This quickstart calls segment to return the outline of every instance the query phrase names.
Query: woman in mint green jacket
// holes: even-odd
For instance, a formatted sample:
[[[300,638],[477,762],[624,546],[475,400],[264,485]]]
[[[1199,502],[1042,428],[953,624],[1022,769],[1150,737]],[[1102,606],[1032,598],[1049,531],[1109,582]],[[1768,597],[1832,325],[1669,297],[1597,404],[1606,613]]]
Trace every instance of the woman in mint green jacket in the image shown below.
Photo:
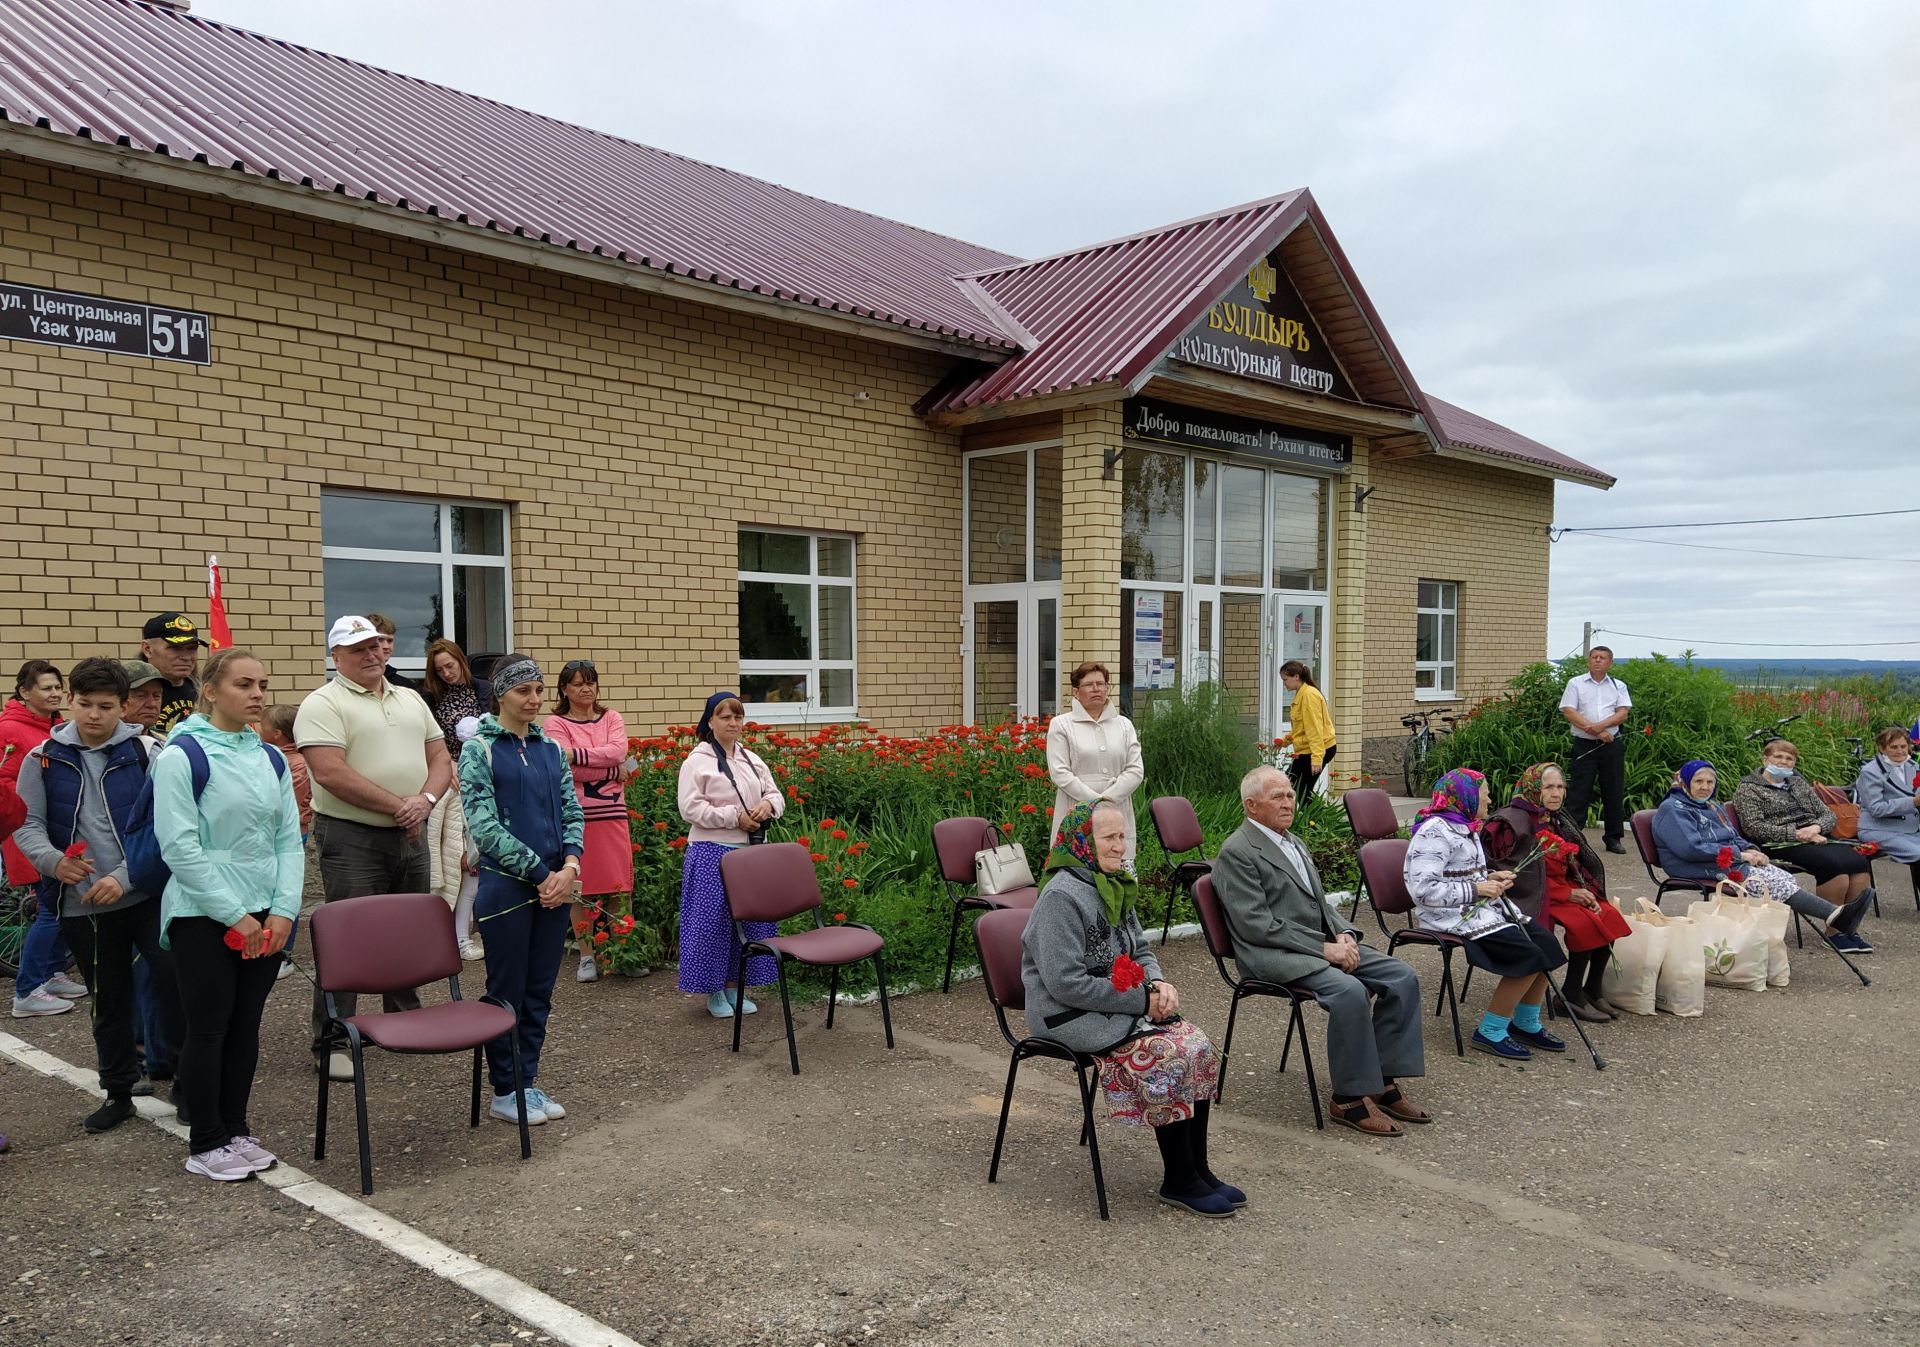
[[[258,1056],[260,1020],[300,906],[305,865],[298,810],[286,766],[249,726],[263,714],[269,688],[263,665],[250,652],[228,649],[215,654],[202,673],[200,711],[178,726],[152,764],[155,839],[172,873],[162,898],[162,943],[173,951],[188,1033],[177,1068],[177,1090],[187,1103],[190,1126],[188,1171],[219,1181],[243,1180],[277,1162],[253,1134],[246,1115]],[[205,786],[196,799],[193,763],[183,739],[191,739],[207,760]]]

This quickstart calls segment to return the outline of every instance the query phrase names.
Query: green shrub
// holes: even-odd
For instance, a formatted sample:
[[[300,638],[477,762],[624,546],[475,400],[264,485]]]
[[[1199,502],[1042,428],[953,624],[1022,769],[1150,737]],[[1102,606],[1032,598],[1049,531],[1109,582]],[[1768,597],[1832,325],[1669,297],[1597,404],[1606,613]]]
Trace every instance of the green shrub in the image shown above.
[[[1191,799],[1237,791],[1240,778],[1258,762],[1260,749],[1253,720],[1246,715],[1244,697],[1211,681],[1181,693],[1157,694],[1137,722],[1147,780],[1155,795],[1184,795]]]

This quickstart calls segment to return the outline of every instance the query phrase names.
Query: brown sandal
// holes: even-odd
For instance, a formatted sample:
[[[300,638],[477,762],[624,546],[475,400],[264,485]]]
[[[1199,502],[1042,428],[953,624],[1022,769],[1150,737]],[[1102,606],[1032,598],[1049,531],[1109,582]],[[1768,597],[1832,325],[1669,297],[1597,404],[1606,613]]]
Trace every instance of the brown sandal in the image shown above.
[[[1374,1100],[1378,1107],[1389,1116],[1402,1122],[1424,1125],[1432,1123],[1433,1118],[1431,1114],[1407,1100],[1397,1085]]]
[[[1350,1104],[1340,1105],[1329,1101],[1328,1112],[1333,1121],[1369,1136],[1382,1137],[1404,1137],[1404,1129],[1377,1109],[1371,1099],[1363,1098]]]

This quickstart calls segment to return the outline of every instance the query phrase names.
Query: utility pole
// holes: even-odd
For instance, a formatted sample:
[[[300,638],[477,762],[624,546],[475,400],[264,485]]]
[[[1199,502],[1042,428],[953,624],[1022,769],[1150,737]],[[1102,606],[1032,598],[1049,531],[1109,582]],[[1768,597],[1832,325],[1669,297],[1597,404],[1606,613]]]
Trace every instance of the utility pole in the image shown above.
[[[1583,640],[1582,644],[1583,658],[1591,653],[1592,645],[1593,625],[1590,620],[1583,623]]]

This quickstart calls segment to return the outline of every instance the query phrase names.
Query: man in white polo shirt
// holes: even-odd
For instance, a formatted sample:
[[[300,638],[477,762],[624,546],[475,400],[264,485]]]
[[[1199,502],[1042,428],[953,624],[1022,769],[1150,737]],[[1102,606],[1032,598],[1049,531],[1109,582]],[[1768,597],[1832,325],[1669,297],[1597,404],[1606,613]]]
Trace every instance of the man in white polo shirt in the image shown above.
[[[1624,765],[1625,741],[1620,729],[1633,705],[1625,684],[1609,675],[1614,656],[1607,646],[1594,646],[1587,655],[1588,673],[1569,680],[1558,706],[1569,723],[1573,737],[1566,808],[1584,828],[1596,776],[1599,782],[1603,807],[1603,836],[1606,849],[1614,854],[1625,854]]]
[[[303,699],[295,723],[295,742],[305,756],[312,783],[313,839],[326,902],[369,894],[430,892],[430,852],[423,824],[436,802],[453,784],[454,769],[442,731],[419,694],[386,681],[387,647],[366,617],[348,616],[335,621],[327,637],[337,676]],[[325,997],[316,987],[313,1003],[311,1048],[318,1066],[339,1081],[352,1079],[350,1058],[327,1039]],[[389,1012],[419,1007],[417,990],[385,995],[383,1008]],[[342,1019],[357,1013],[356,996],[335,994]]]

